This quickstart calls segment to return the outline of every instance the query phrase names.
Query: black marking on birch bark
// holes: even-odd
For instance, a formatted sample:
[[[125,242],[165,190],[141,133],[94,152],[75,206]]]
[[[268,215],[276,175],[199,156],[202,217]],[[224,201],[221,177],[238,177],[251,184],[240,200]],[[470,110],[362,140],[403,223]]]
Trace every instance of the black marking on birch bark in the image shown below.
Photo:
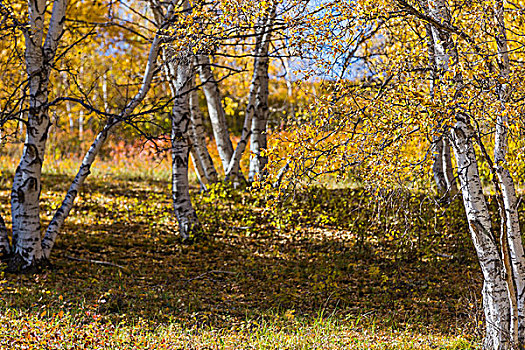
[[[25,197],[24,192],[22,188],[19,188],[15,190],[17,195],[16,198],[14,198],[18,203],[23,204],[25,201]]]

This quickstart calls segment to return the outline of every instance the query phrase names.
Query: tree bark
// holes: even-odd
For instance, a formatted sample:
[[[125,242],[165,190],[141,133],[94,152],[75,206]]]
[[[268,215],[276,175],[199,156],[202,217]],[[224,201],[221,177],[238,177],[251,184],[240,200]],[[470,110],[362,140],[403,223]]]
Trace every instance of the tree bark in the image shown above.
[[[211,121],[214,136],[223,168],[226,173],[228,166],[233,154],[233,147],[229,133],[221,96],[218,84],[213,75],[210,59],[207,55],[198,56],[199,73],[203,91],[207,102],[209,116]]]
[[[11,250],[10,244],[9,241],[7,228],[4,220],[2,215],[0,215],[0,256],[1,258],[5,258],[9,257]]]
[[[498,55],[499,74],[501,79],[497,86],[501,107],[496,119],[496,129],[494,159],[494,165],[503,201],[501,210],[502,216],[502,232],[506,233],[512,268],[511,274],[514,278],[517,307],[516,323],[512,326],[518,330],[514,334],[513,340],[523,348],[525,344],[525,255],[522,241],[517,208],[517,200],[514,182],[508,169],[506,157],[508,146],[508,125],[509,121],[507,104],[511,93],[509,83],[510,67],[508,53],[508,48],[504,15],[503,0],[494,0],[495,23],[497,30],[496,40]]]
[[[245,112],[245,117],[240,140],[235,149],[234,153],[225,173],[226,175],[226,180],[235,180],[240,172],[240,161],[247,145],[248,139],[252,136],[253,130],[253,120],[256,113],[264,109],[263,105],[264,101],[259,98],[261,82],[261,78],[268,75],[268,61],[265,65],[263,58],[268,59],[268,48],[270,40],[271,30],[265,24],[271,24],[271,21],[263,21],[265,25],[259,32],[256,38],[254,53],[255,58],[253,72],[249,90],[248,101]],[[257,130],[260,130],[261,121],[257,126]],[[267,107],[267,96],[266,98],[266,109]],[[259,141],[259,133],[258,138]]]
[[[477,158],[473,144],[475,133],[467,116],[456,112],[456,122],[451,132],[451,139],[458,167],[458,173],[470,232],[484,278],[483,297],[484,310],[486,321],[486,332],[484,344],[484,349],[511,349],[515,331],[511,325],[511,319],[515,318],[511,289],[506,275],[511,272],[506,270],[505,265],[507,261],[504,246],[500,254],[495,235],[491,230],[491,222],[490,215],[483,191],[478,169]],[[435,54],[437,67],[444,72],[449,70],[449,64],[458,64],[459,56],[452,38],[450,34],[432,27]],[[429,0],[428,4],[431,17],[440,23],[450,24],[450,15],[445,0]],[[453,78],[455,91],[450,91],[461,97],[462,80],[460,74]]]
[[[207,182],[214,183],[218,181],[218,175],[206,144],[205,130],[204,130],[202,113],[199,107],[199,100],[198,91],[195,87],[195,75],[193,74],[191,89],[189,100],[191,115],[190,137],[192,141],[192,147],[195,151],[194,157],[200,164],[202,168],[202,174],[207,181]]]
[[[451,145],[450,140],[448,135],[449,131],[447,129],[447,134],[444,135],[443,140],[443,155],[442,159],[445,179],[445,182],[447,187],[448,195],[449,199],[453,199],[457,194],[459,190],[458,190],[456,178],[454,174],[454,170],[452,162],[451,151]]]
[[[263,23],[261,37],[260,48],[258,53],[257,70],[259,82],[258,85],[258,92],[256,96],[256,105],[251,128],[250,147],[251,158],[250,161],[248,181],[253,182],[258,175],[264,175],[264,170],[268,162],[268,157],[262,153],[267,149],[267,135],[266,131],[269,112],[268,102],[269,88],[269,78],[268,74],[269,64],[269,58],[268,54],[271,37],[272,26],[275,15],[275,8],[274,6]]]
[[[438,134],[433,137],[432,151],[433,149],[433,167],[432,167],[434,179],[439,197],[448,201],[456,195],[458,191],[452,165],[450,147],[450,143],[446,134],[448,130],[434,130]],[[434,98],[434,90],[436,82],[436,76],[439,64],[443,69],[442,63],[436,61],[436,52],[432,26],[428,22],[425,25],[426,30],[428,57],[431,77],[430,92],[432,98]],[[419,2],[425,10],[425,14],[429,15],[429,8],[426,1]]]
[[[25,142],[22,156],[14,177],[11,194],[11,210],[13,226],[12,257],[7,268],[12,271],[17,271],[38,268],[44,260],[41,243],[39,200],[41,189],[41,175],[45,149],[50,125],[50,119],[48,115],[48,93],[49,77],[59,40],[62,35],[65,18],[66,0],[58,0],[53,3],[51,17],[47,30],[47,35],[44,42],[44,20],[46,9],[46,0],[30,0],[28,4],[29,18],[29,28],[24,29],[24,33],[26,49],[25,56],[29,88],[29,108]]]
[[[194,85],[195,74],[193,65],[194,59],[189,48],[184,52],[169,52],[169,46],[163,50],[164,62],[164,69],[173,97],[174,102],[171,115],[171,143],[172,165],[172,196],[174,209],[179,225],[179,233],[184,241],[191,240],[197,237],[200,232],[200,226],[197,215],[192,205],[189,190],[188,172],[190,148],[190,134],[192,126],[191,119],[190,101]],[[163,18],[160,4],[152,2],[155,18],[158,24],[159,19]],[[189,5],[187,0],[183,4],[184,9],[189,11]]]
[[[195,173],[199,182],[202,191],[207,191],[208,189],[208,183],[209,183],[205,176],[205,174],[203,166],[197,154],[196,153],[195,149],[192,144],[192,146],[190,146],[190,157],[194,165],[195,169]]]
[[[484,278],[483,297],[483,303],[486,322],[485,349],[511,349],[510,340],[511,336],[510,329],[511,306],[505,277],[506,273],[502,259],[499,253],[495,238],[491,230],[490,214],[484,196],[478,170],[477,159],[472,142],[474,136],[469,125],[459,118],[452,132],[452,140],[458,165],[458,174],[462,190],[463,199],[472,238]]]
[[[192,83],[193,70],[191,61],[188,56],[187,58],[179,60],[177,66],[173,68],[173,63],[167,63],[172,65],[170,71],[175,71],[175,82],[176,94],[174,98],[174,104],[171,118],[172,122],[172,131],[171,135],[172,151],[172,185],[173,203],[175,212],[179,225],[179,232],[183,240],[193,239],[199,231],[199,222],[195,211],[192,205],[189,192],[188,169],[189,152],[190,148],[188,132],[191,124],[189,102]]]

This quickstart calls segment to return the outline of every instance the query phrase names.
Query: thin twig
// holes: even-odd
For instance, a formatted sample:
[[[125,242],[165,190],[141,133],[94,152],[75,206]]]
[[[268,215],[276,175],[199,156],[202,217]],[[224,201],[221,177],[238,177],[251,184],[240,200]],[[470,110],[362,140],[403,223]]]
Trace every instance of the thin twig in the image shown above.
[[[70,260],[82,262],[87,262],[102,265],[111,266],[125,269],[126,267],[116,264],[110,262],[94,260],[88,259],[78,258],[70,256],[65,256],[66,258]]]

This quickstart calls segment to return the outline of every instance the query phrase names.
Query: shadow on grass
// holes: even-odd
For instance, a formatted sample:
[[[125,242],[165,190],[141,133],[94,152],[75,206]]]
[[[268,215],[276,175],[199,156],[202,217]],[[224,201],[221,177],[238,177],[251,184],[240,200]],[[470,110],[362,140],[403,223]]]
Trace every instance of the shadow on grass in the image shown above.
[[[262,207],[264,201],[253,195],[225,190],[220,195],[194,194],[208,238],[191,246],[179,244],[176,225],[172,212],[168,183],[92,178],[87,183],[59,238],[52,254],[53,269],[41,275],[31,276],[8,275],[2,282],[2,308],[38,314],[64,311],[83,316],[98,315],[113,322],[143,319],[152,322],[179,322],[191,327],[207,326],[229,328],[247,318],[269,317],[276,314],[315,319],[320,313],[340,319],[368,318],[382,327],[425,330],[430,329],[445,333],[476,332],[479,326],[481,277],[467,237],[460,206],[456,204],[443,211],[429,204],[422,207],[419,199],[379,206],[359,190],[327,190],[315,189],[272,211]],[[46,176],[47,198],[60,198],[68,177]],[[43,212],[50,211],[55,205],[44,196]],[[88,260],[103,261],[123,267],[101,265]],[[1,203],[9,203],[4,190]]]

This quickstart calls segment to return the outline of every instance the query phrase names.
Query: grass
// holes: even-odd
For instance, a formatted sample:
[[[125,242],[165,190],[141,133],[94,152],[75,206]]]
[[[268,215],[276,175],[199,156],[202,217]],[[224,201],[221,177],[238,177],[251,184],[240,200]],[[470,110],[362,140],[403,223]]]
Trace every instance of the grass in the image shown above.
[[[464,349],[477,348],[481,337],[481,276],[470,246],[459,203],[444,210],[414,197],[397,197],[391,202],[378,201],[358,189],[336,189],[309,188],[287,201],[268,207],[264,195],[218,187],[207,193],[192,193],[208,238],[193,245],[180,244],[171,204],[169,182],[163,174],[140,173],[140,167],[118,170],[118,176],[109,173],[111,165],[99,164],[79,196],[52,253],[53,268],[40,275],[2,275],[0,282],[0,348],[69,349]],[[73,173],[63,164],[45,173],[42,207],[44,225],[48,223],[54,210],[59,204]],[[7,220],[11,175],[6,165],[0,185],[1,210]],[[108,262],[115,265],[99,265],[91,260]]]

